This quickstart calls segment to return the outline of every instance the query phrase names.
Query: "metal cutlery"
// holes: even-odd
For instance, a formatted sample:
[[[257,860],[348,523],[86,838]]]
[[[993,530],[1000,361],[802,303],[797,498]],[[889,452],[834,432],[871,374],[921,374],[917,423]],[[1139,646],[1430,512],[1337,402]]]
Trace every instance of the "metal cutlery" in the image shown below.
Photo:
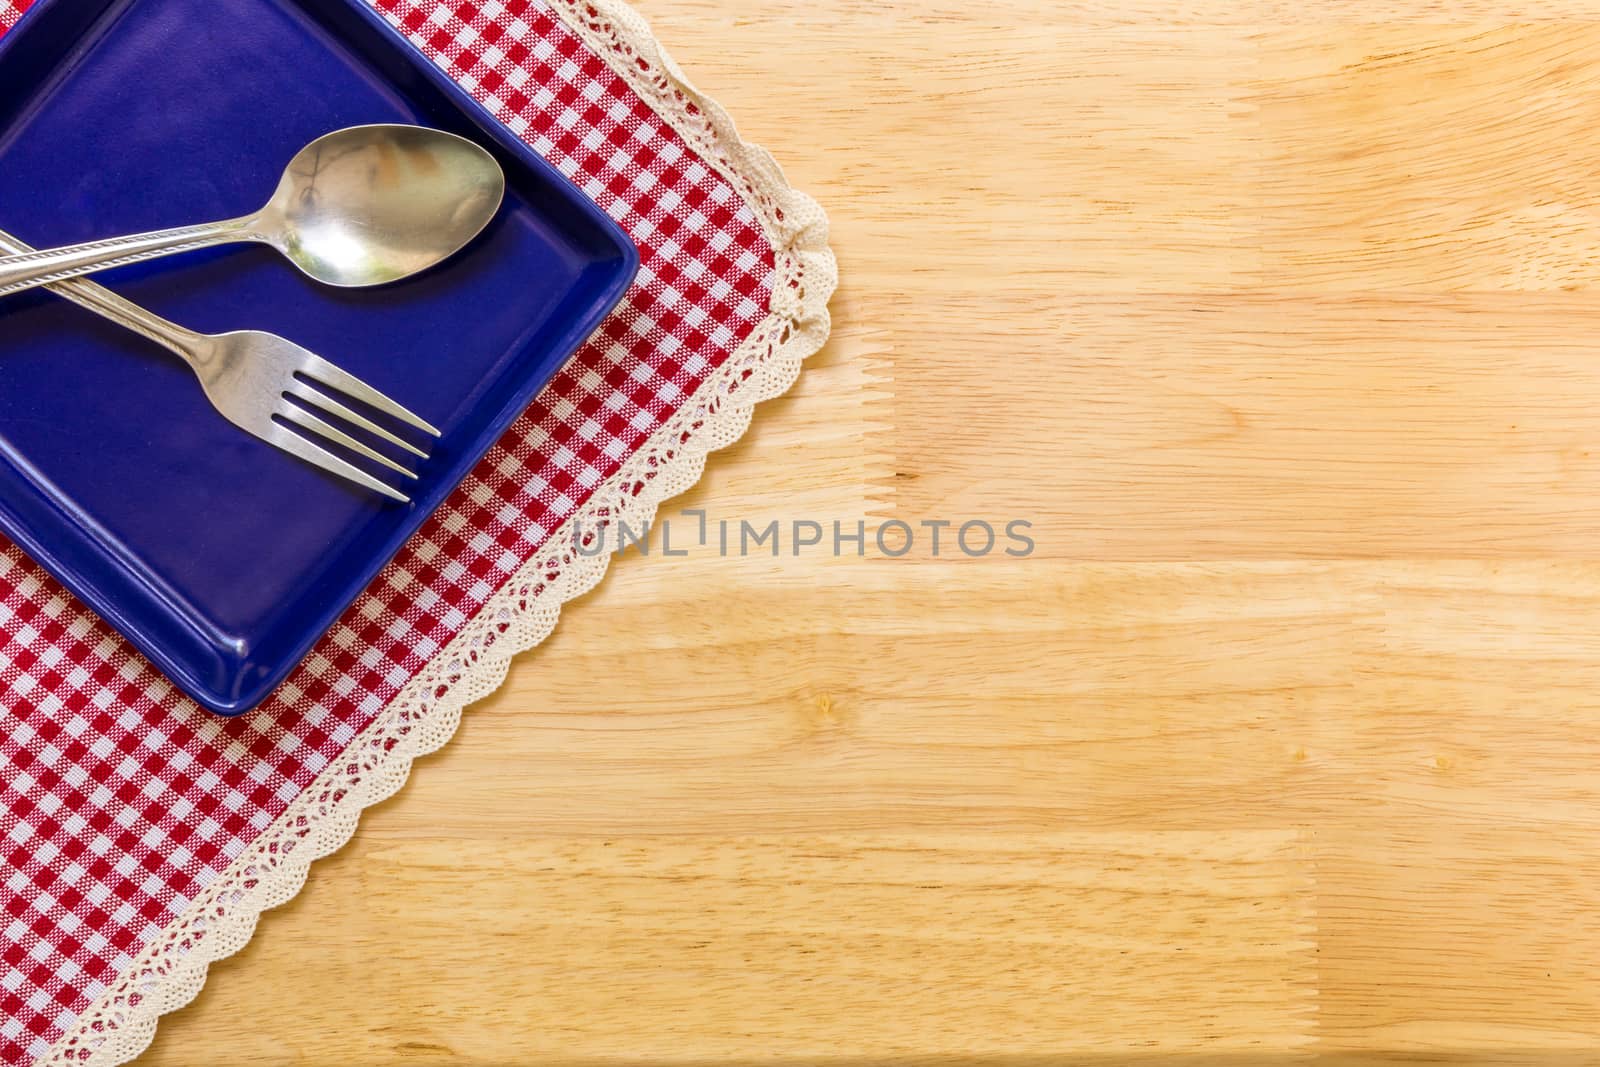
[[[380,285],[413,275],[450,257],[481,233],[498,211],[505,192],[505,176],[494,156],[469,140],[441,131],[404,124],[352,127],[325,135],[302,149],[289,164],[272,199],[256,213],[231,220],[0,257],[0,296],[98,271],[221,244],[252,241],[271,245],[314,280],[339,287]]]
[[[364,458],[409,480],[417,475],[355,436],[360,432],[423,459],[429,454],[341,401],[340,394],[437,438],[439,430],[355,376],[284,338],[257,330],[207,336],[179,326],[90,281],[79,279],[49,284],[52,291],[164,347],[184,359],[196,373],[208,398],[222,415],[243,430],[327,472],[401,502],[410,502],[404,493],[351,462],[351,456]],[[27,255],[30,247],[0,231],[0,252]],[[348,430],[328,420],[342,420]]]

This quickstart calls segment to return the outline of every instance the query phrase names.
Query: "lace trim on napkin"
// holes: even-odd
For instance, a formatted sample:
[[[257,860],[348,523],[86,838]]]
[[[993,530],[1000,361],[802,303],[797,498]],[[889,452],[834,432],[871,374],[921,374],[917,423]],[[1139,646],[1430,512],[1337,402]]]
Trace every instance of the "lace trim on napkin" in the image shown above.
[[[768,316],[712,377],[489,602],[465,628],[286,810],[55,1044],[37,1067],[117,1067],[141,1054],[153,1039],[160,1016],[188,1004],[202,989],[210,963],[230,956],[249,942],[261,911],[284,904],[300,891],[312,862],[337,850],[351,837],[364,809],[393,795],[405,782],[413,760],[438,749],[454,734],[464,708],[500,687],[514,655],[535,647],[552,632],[563,604],[595,587],[608,568],[609,553],[589,557],[573,550],[573,529],[596,531],[621,520],[636,530],[648,526],[660,504],[698,483],[708,454],[741,438],[758,403],[784,393],[798,377],[802,361],[820,349],[831,330],[827,305],[837,283],[837,267],[827,242],[827,220],[816,202],[789,187],[778,165],[764,149],[743,143],[725,110],[696,90],[658,43],[643,18],[620,0],[546,0],[555,11],[741,193],[763,224],[776,254],[774,292]]]

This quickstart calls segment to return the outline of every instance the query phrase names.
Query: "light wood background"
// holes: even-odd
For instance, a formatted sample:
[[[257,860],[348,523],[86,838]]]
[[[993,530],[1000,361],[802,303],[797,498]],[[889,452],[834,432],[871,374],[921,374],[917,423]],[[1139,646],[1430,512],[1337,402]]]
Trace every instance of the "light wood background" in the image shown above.
[[[734,518],[1033,520],[1032,559],[628,558],[413,777],[211,983],[196,1005],[165,1022],[150,1064],[750,1065],[1248,1063],[1600,1063],[1600,3],[1149,0],[644,0],[643,9],[684,66],[831,209],[844,274],[834,342],[683,505]]]

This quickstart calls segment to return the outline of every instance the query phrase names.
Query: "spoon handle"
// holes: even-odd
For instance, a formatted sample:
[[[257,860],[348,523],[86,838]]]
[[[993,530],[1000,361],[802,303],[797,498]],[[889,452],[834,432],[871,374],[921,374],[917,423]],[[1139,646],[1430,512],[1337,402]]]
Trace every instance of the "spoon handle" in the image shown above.
[[[203,340],[201,336],[159,316],[94,282],[82,278],[49,284],[51,291],[115,323],[163,346],[191,362],[193,346]],[[33,249],[8,233],[0,230],[0,254],[13,255],[32,253]]]
[[[108,239],[44,251],[36,251],[0,256],[0,296],[109,269],[221,244],[252,239],[251,219],[243,218],[221,222]]]

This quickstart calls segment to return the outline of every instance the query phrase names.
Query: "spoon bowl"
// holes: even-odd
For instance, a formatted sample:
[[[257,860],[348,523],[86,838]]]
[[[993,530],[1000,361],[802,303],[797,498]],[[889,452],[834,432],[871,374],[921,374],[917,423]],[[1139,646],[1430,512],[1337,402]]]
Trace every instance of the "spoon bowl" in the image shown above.
[[[325,135],[305,147],[290,162],[272,199],[247,227],[253,235],[271,244],[312,279],[337,287],[381,285],[424,271],[452,256],[476,238],[497,214],[505,193],[505,175],[492,155],[475,143],[446,132],[413,126],[375,125],[349,128]]]

